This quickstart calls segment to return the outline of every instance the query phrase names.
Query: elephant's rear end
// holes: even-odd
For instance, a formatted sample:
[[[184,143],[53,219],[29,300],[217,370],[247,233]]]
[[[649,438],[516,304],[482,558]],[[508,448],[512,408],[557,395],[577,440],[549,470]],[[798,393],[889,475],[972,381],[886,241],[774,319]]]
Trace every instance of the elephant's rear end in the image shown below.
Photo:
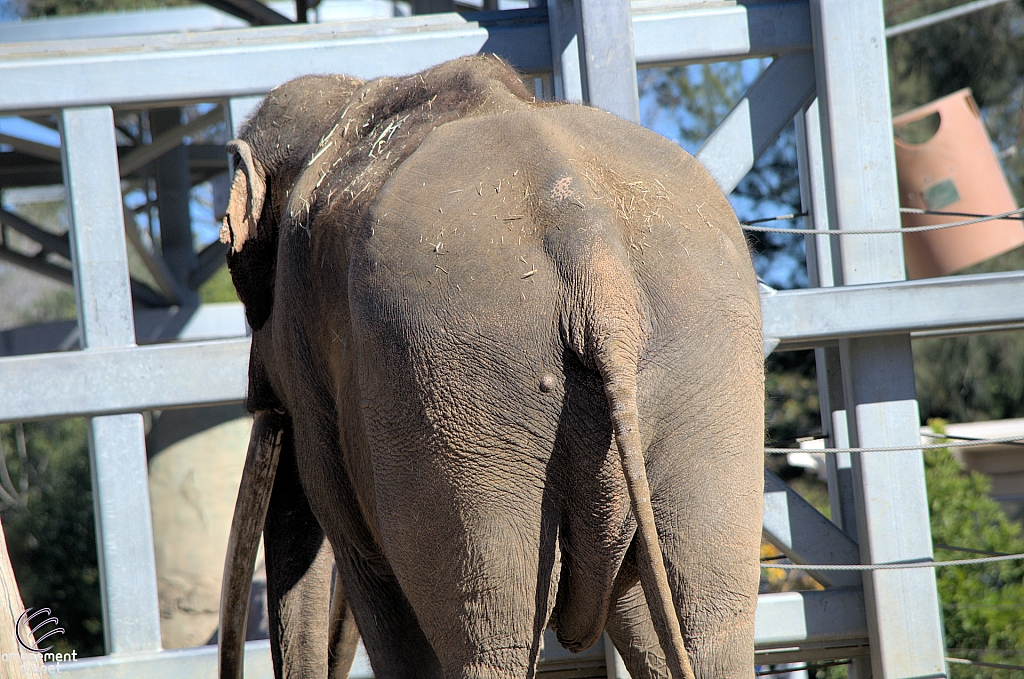
[[[549,113],[563,124],[566,146],[577,149],[574,161],[589,191],[589,204],[611,210],[640,302],[635,322],[640,335],[636,376],[640,431],[658,531],[685,638],[697,676],[734,677],[752,674],[753,622],[759,576],[758,555],[762,512],[763,376],[760,305],[749,253],[734,213],[704,168],[670,142],[592,109],[564,107]],[[622,606],[608,629],[633,667],[643,664],[649,620],[627,620],[636,613]],[[616,582],[615,592],[628,600],[636,573],[628,562]]]
[[[615,446],[601,349],[630,357],[639,428],[659,536],[686,643],[699,676],[737,677],[751,674],[760,528],[763,389],[759,307],[752,267],[735,216],[703,168],[671,143],[595,110],[565,106],[530,108],[456,121],[434,131],[383,187],[354,242],[349,273],[354,343],[384,551],[443,667],[463,666],[463,676],[497,676],[536,659],[540,632],[552,617],[566,646],[592,644],[606,623],[635,673],[661,649],[650,647],[650,617],[615,602],[637,597],[633,520]]]

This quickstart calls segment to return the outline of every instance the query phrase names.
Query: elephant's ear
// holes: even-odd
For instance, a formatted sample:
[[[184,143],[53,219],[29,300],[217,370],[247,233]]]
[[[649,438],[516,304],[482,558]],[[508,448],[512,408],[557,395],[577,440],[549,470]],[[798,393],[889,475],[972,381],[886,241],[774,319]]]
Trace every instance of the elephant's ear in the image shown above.
[[[265,221],[262,234],[258,228],[267,193],[268,179],[265,168],[255,156],[248,142],[236,139],[227,144],[227,149],[236,155],[238,163],[233,179],[227,210],[220,233],[221,241],[230,245],[227,261],[233,283],[244,306],[250,327],[258,331],[270,316],[273,304],[276,257],[276,230]]]
[[[236,153],[241,161],[234,174],[227,209],[220,232],[220,241],[230,245],[234,253],[240,252],[247,239],[256,235],[256,227],[259,220],[266,194],[266,179],[261,165],[253,156],[250,146],[244,140],[234,139],[226,145],[227,151]]]

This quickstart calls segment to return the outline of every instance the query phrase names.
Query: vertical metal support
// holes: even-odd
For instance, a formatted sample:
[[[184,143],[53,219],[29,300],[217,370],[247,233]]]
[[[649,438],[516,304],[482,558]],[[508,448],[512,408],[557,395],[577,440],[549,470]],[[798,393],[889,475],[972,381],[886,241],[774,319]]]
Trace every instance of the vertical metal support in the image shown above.
[[[554,98],[571,102],[578,103],[584,101],[580,69],[580,52],[578,44],[576,10],[573,0],[547,0],[549,26],[552,55],[552,74]]]
[[[839,229],[891,229],[899,225],[894,153],[881,2],[848,2],[844,0],[811,0],[810,6],[830,225]],[[946,676],[940,611],[933,568],[866,572],[864,581],[873,674],[876,679]],[[864,563],[881,563],[932,558],[928,505],[920,451],[904,453],[868,453],[851,456],[861,557]],[[919,422],[909,335],[842,340],[839,349],[850,440],[853,446],[919,445]],[[898,234],[844,236],[840,242],[841,261],[838,268],[843,285],[899,280],[904,278],[901,241]]]
[[[227,127],[232,137],[236,138],[242,125],[248,117],[252,114],[263,99],[264,97],[254,96],[252,97],[238,97],[230,99],[227,106],[224,107]]]
[[[178,284],[177,291],[182,297],[180,303],[191,306],[199,305],[198,294],[189,288],[188,282],[191,274],[198,266],[198,261],[193,247],[190,208],[191,179],[187,149],[180,144],[154,161],[160,230],[161,255]],[[154,137],[181,125],[181,108],[153,109],[149,113],[151,130]]]
[[[829,229],[827,191],[826,187],[818,103],[815,97],[795,119],[802,211],[808,214],[810,224],[816,229]],[[816,348],[815,352],[816,368],[822,425],[830,447],[849,447],[849,437],[838,350],[834,348]],[[850,454],[842,454],[826,456],[826,464],[832,520],[856,542],[857,532]],[[840,253],[838,236],[812,235],[806,237],[806,255],[809,285],[813,287],[832,287],[835,282]]]
[[[623,660],[606,631],[602,635],[602,642],[604,646],[607,679],[632,679],[624,664]]]
[[[160,649],[160,622],[148,484],[144,426],[141,413],[91,418],[89,432],[105,642],[109,654]],[[83,349],[134,345],[135,340],[120,187],[112,111],[108,106],[63,110],[61,120],[63,167],[69,215],[72,263]]]
[[[639,105],[631,10],[629,0],[576,0],[578,46],[583,98],[590,105],[603,109],[631,122],[639,123]]]

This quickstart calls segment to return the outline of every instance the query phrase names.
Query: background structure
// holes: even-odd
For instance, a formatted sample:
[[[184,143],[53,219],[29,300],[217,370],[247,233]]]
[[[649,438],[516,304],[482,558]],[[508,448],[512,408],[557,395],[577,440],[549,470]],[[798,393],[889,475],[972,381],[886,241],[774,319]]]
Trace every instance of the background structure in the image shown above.
[[[57,117],[60,146],[33,146],[22,137],[6,138],[25,159],[17,167],[27,183],[64,183],[69,229],[66,236],[2,213],[5,233],[18,232],[37,250],[5,246],[5,258],[76,286],[77,325],[46,329],[46,338],[7,334],[8,358],[0,359],[5,394],[0,421],[17,422],[72,416],[88,416],[107,656],[63,668],[84,676],[111,676],[117,672],[175,676],[209,673],[215,655],[207,648],[163,652],[147,480],[144,412],[235,403],[242,399],[248,345],[237,306],[197,305],[199,287],[216,269],[219,245],[196,251],[186,197],[193,185],[214,178],[226,167],[215,123],[229,136],[262,94],[286,79],[311,71],[340,71],[366,78],[414,71],[477,50],[496,53],[535,78],[538,95],[587,101],[631,120],[639,119],[636,68],[750,58],[772,59],[696,153],[728,194],[792,123],[800,174],[800,199],[816,229],[885,231],[898,226],[882,6],[821,0],[739,4],[551,0],[545,7],[461,16],[454,14],[289,26],[282,12],[232,0],[231,13],[263,28],[63,40],[58,51],[44,42],[0,46],[1,110],[43,124]],[[825,434],[834,445],[917,445],[919,420],[910,350],[911,332],[952,333],[1024,321],[1024,312],[1009,303],[1022,287],[1020,274],[992,274],[904,283],[900,238],[896,233],[808,237],[808,290],[763,291],[766,352],[814,347]],[[757,622],[758,657],[762,662],[858,657],[850,672],[881,677],[939,676],[946,671],[934,571],[922,569],[855,575],[816,574],[823,590],[762,595]],[[932,545],[920,452],[830,456],[831,522],[766,470],[765,536],[796,563],[879,563],[932,558]],[[546,671],[591,668],[613,677],[621,668],[601,651],[569,659],[550,646],[544,655]],[[265,643],[250,644],[251,671],[265,674],[269,666]],[[210,150],[180,141],[211,133]],[[299,0],[292,16],[310,16]],[[132,120],[123,110],[147,111]]]

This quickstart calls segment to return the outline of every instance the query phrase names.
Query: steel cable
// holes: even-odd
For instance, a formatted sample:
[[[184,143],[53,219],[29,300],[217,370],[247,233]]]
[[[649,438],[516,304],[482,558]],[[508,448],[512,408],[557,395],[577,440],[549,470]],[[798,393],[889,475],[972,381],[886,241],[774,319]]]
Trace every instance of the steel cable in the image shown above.
[[[841,453],[890,452],[903,452],[921,450],[933,450],[947,448],[965,448],[985,445],[1014,443],[1024,441],[1024,436],[1017,436],[988,439],[977,439],[954,441],[936,444],[923,444],[902,446],[882,447],[819,448],[784,448],[764,447],[765,454],[815,453],[835,454]]]
[[[890,229],[817,229],[775,227],[756,226],[756,224],[767,221],[791,219],[807,215],[803,214],[784,215],[773,218],[754,220],[750,222],[741,223],[743,230],[758,232],[840,236],[851,235],[898,234],[917,233],[952,228],[1008,218],[1024,213],[1024,208],[1017,208],[1010,211],[995,215],[990,215],[962,221],[940,224]],[[924,211],[913,208],[901,208],[900,212],[911,214],[948,214],[936,211]]]
[[[801,570],[816,571],[863,571],[929,568],[943,566],[964,566],[1024,559],[1024,553],[997,556],[936,562],[932,561],[906,562],[874,564],[760,564],[761,569]]]

